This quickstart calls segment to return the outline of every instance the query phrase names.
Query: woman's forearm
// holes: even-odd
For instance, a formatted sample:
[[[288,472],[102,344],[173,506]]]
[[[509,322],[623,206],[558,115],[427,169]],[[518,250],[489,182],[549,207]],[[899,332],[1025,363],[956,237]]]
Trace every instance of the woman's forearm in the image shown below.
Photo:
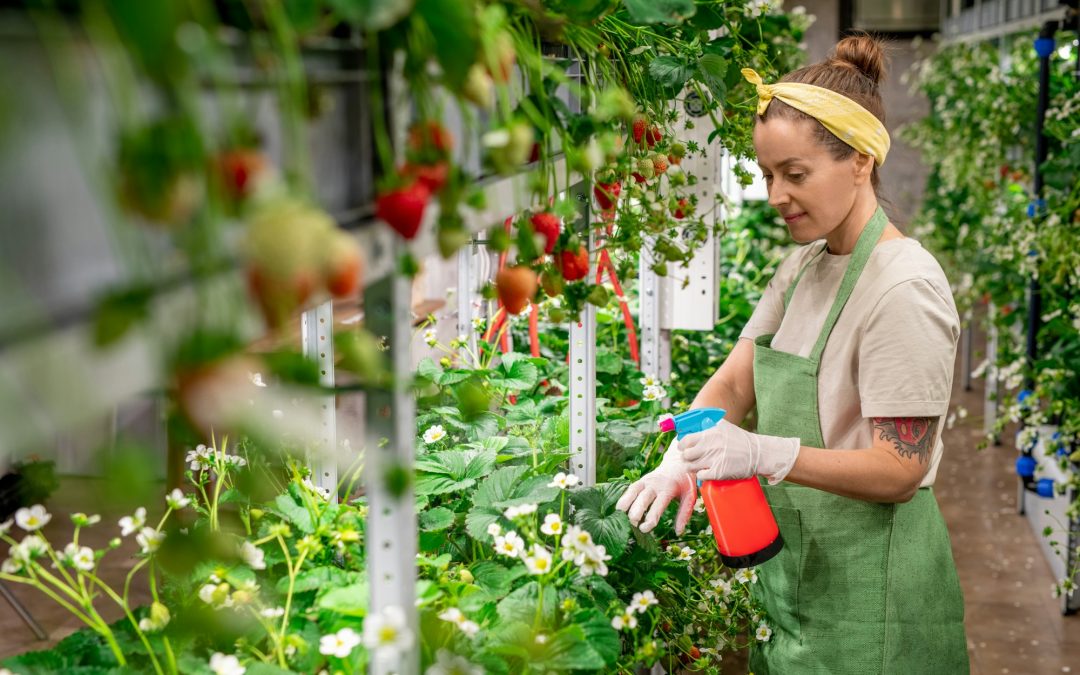
[[[882,503],[900,503],[908,501],[914,496],[922,479],[916,481],[909,470],[902,466],[898,458],[878,448],[847,450],[824,449],[802,446],[793,467],[786,477],[787,481],[847,497]]]

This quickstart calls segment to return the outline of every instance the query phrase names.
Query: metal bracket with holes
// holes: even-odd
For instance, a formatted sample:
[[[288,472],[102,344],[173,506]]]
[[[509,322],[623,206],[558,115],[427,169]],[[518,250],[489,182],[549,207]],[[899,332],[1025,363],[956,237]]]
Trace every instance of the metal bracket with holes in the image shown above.
[[[327,301],[302,313],[301,320],[301,344],[303,355],[317,363],[319,370],[319,383],[326,388],[335,385],[333,339],[333,301]],[[319,396],[319,416],[322,430],[319,436],[319,446],[308,453],[307,461],[312,473],[311,481],[335,503],[337,499],[338,471],[338,454],[336,426],[336,396]]]
[[[366,538],[366,547],[370,595],[370,613],[375,616],[392,607],[404,613],[409,630],[418,635],[418,619],[415,602],[417,540],[418,534],[414,495],[409,478],[413,469],[415,449],[415,403],[409,386],[412,370],[410,353],[411,329],[410,314],[411,280],[397,275],[390,275],[369,286],[365,293],[367,327],[376,336],[385,339],[394,378],[391,389],[373,389],[367,395],[367,440],[363,476],[368,509]],[[417,650],[406,650],[393,662],[374,662],[370,671],[376,675],[419,672]]]

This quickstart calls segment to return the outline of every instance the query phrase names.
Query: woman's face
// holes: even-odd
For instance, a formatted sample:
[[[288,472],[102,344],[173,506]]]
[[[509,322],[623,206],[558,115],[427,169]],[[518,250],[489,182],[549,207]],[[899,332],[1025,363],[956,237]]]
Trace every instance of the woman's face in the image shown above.
[[[758,120],[752,133],[758,160],[766,181],[770,205],[777,209],[786,222],[793,239],[800,244],[824,238],[841,225],[852,211],[860,187],[868,182],[873,160],[856,152],[848,159],[837,161],[814,137],[814,127],[811,121],[775,117],[764,121]]]

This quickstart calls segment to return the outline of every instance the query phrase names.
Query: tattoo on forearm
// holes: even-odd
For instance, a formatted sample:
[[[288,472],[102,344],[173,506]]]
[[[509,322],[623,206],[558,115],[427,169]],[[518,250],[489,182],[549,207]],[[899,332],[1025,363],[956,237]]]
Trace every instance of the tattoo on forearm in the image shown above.
[[[939,418],[891,418],[877,417],[872,419],[874,428],[880,435],[880,439],[893,442],[898,453],[903,457],[918,457],[920,463],[929,462],[933,449],[933,444],[935,437],[935,428]]]

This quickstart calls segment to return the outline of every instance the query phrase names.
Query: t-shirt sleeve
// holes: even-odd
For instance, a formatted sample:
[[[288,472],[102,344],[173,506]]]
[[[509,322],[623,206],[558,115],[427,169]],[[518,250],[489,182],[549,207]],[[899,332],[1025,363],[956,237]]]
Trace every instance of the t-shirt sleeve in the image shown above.
[[[768,283],[749,320],[740,334],[740,339],[755,339],[761,335],[774,334],[778,331],[785,313],[784,300],[784,295],[795,274],[794,270],[801,268],[799,261],[803,258],[804,250],[809,247],[802,247],[791,254],[779,265],[776,272]]]
[[[912,279],[896,285],[884,294],[868,317],[859,347],[859,363],[858,384],[861,400],[861,412],[864,417],[938,417],[947,413],[957,344],[960,332],[959,318],[951,299],[925,279]]]

